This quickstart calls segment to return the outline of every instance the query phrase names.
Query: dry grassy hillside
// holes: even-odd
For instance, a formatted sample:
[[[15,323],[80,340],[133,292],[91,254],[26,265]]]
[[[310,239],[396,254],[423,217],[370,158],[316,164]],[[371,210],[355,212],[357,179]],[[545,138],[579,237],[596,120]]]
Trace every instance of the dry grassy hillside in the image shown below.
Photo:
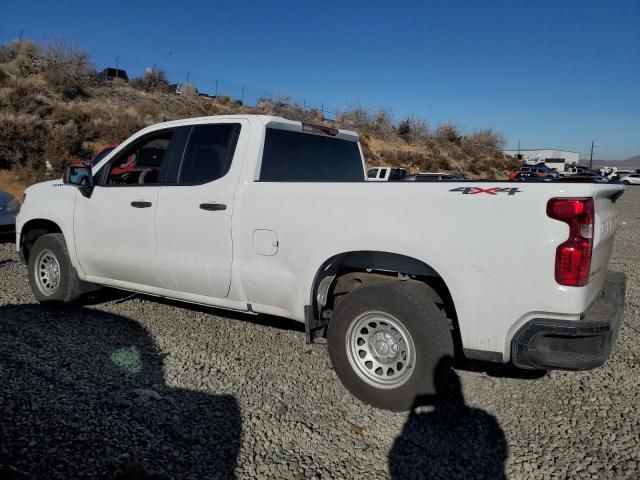
[[[261,99],[255,107],[242,106],[228,97],[209,99],[192,94],[177,95],[170,92],[163,71],[148,73],[129,82],[99,82],[86,53],[58,44],[39,46],[27,40],[0,47],[0,170],[6,171],[0,177],[0,188],[18,191],[26,184],[59,174],[64,164],[89,156],[106,144],[119,143],[140,128],[161,121],[196,116],[236,113],[259,113],[280,115],[292,119],[356,129],[362,135],[364,152],[370,165],[408,166],[414,171],[448,171],[475,176],[502,178],[513,165],[513,160],[501,154],[502,137],[491,130],[482,130],[469,135],[462,135],[455,126],[443,124],[430,131],[425,121],[412,118],[397,122],[393,122],[387,111],[381,110],[372,114],[358,108],[341,112],[334,121],[325,120],[319,111],[305,109],[285,98]]]

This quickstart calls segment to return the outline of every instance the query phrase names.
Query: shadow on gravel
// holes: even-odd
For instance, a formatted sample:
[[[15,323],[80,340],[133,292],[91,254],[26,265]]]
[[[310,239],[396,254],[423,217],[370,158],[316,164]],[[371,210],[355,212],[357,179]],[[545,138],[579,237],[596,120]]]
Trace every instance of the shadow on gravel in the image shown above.
[[[505,479],[504,465],[508,455],[508,448],[504,434],[495,417],[482,410],[469,407],[465,404],[459,377],[452,368],[451,359],[442,359],[437,366],[435,373],[435,394],[422,396],[417,398],[401,433],[396,439],[389,454],[390,477],[397,480],[404,479]]]
[[[241,413],[235,396],[215,395],[167,387],[164,382],[162,356],[147,331],[134,321],[117,315],[86,309],[49,311],[35,305],[0,306],[0,479],[55,479],[88,478],[130,480],[177,478],[233,478],[241,440]]]
[[[0,244],[4,244],[15,243],[16,239],[16,237],[14,233],[0,233]]]
[[[459,370],[478,373],[484,373],[490,377],[519,379],[526,380],[536,380],[545,376],[548,372],[544,370],[531,370],[518,368],[509,363],[505,364],[486,362],[478,360],[470,360],[462,358],[456,360],[455,368]]]
[[[172,306],[178,308],[187,309],[200,312],[264,326],[267,326],[281,330],[287,330],[304,332],[304,324],[286,318],[263,314],[253,314],[221,309],[213,307],[196,305],[170,299],[142,296],[147,300]]]

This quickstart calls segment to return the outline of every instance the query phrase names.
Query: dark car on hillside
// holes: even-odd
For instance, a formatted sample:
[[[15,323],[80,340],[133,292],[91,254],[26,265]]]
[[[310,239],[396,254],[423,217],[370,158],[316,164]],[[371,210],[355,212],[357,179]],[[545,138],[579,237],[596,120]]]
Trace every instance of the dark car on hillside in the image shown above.
[[[102,81],[112,81],[118,79],[127,82],[130,80],[125,70],[109,67],[98,73],[97,78]]]

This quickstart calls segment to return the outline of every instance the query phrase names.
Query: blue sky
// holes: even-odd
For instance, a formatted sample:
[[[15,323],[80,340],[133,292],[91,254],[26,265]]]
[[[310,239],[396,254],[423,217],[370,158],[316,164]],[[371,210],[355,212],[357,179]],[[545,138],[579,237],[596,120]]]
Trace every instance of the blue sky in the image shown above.
[[[7,42],[20,36],[42,42],[58,38],[89,51],[97,69],[114,65],[119,54],[119,64],[133,76],[143,73],[146,66],[162,65],[172,81],[184,81],[187,75],[202,90],[213,94],[217,78],[220,92],[240,98],[243,84],[245,100],[251,102],[265,94],[286,94],[297,100],[333,110],[359,104],[370,110],[382,106],[391,108],[396,120],[411,115],[427,118],[431,126],[452,121],[466,131],[488,127],[504,132],[508,147],[559,147],[587,154],[592,138],[597,143],[596,158],[623,159],[640,153],[640,0],[594,0],[406,1],[214,1],[113,1],[106,2],[3,0],[0,5],[0,41]]]

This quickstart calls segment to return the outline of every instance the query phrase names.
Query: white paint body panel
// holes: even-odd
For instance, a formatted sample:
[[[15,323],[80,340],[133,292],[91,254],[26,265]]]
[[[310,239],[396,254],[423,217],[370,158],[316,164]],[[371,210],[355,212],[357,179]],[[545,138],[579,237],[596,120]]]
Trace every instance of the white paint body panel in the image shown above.
[[[67,240],[74,265],[97,265],[109,258],[119,261],[119,270],[111,269],[108,277],[90,274],[81,269],[78,275],[89,281],[203,304],[242,310],[274,314],[304,322],[304,306],[310,303],[313,282],[320,266],[333,256],[350,251],[381,251],[409,256],[431,266],[445,280],[454,301],[464,348],[502,353],[505,362],[509,359],[511,337],[520,326],[535,316],[578,320],[602,288],[607,270],[617,223],[616,209],[608,197],[624,187],[617,185],[597,184],[452,182],[423,183],[401,182],[299,183],[257,182],[266,125],[271,122],[288,122],[293,128],[301,124],[273,117],[247,115],[189,119],[151,127],[135,135],[128,142],[149,131],[167,126],[239,121],[243,127],[229,175],[216,181],[195,187],[158,186],[154,231],[157,239],[154,249],[156,283],[142,281],[133,270],[150,268],[147,255],[139,263],[133,251],[124,255],[126,238],[133,240],[132,232],[149,243],[149,232],[111,230],[99,227],[99,218],[91,222],[95,229],[92,246],[83,251],[84,243],[76,239],[88,225],[73,227],[73,208],[90,208],[91,199],[84,199],[70,186],[53,188],[46,183],[29,188],[17,223],[18,233],[29,219],[48,218],[60,225]],[[595,197],[596,217],[593,259],[590,284],[581,288],[559,286],[554,279],[555,249],[567,238],[568,226],[546,216],[546,203],[552,197]],[[520,189],[516,195],[466,195],[450,190],[473,185],[487,189],[495,186]],[[229,205],[222,213],[198,210],[198,203],[212,201]],[[100,206],[97,215],[110,217],[106,206]],[[113,204],[130,201],[124,197]]]
[[[74,223],[74,235],[76,242],[76,253],[79,266],[84,275],[105,279],[114,278],[124,281],[153,286],[160,286],[155,267],[156,236],[154,229],[158,195],[161,187],[148,186],[131,188],[115,186],[95,188],[91,198],[84,197],[78,190],[76,196]],[[137,201],[151,202],[152,206],[148,208],[133,208],[130,203]]]

